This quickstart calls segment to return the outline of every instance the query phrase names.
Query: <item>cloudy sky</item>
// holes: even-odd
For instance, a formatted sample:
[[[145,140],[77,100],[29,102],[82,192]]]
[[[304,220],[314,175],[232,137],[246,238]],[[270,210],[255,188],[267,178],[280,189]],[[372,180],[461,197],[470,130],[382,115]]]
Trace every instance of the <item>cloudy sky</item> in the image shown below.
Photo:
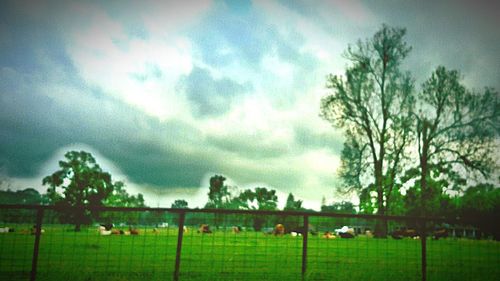
[[[92,152],[99,163],[117,179],[125,181],[131,193],[143,192],[151,206],[169,206],[174,199],[185,198],[193,208],[205,204],[209,176],[221,173],[230,179],[230,184],[245,188],[265,186],[279,190],[281,205],[288,191],[304,200],[306,206],[317,209],[323,195],[330,201],[343,199],[334,193],[343,134],[318,117],[320,98],[328,93],[324,86],[327,73],[342,74],[347,62],[342,55],[348,44],[371,36],[383,23],[407,28],[407,41],[414,47],[404,67],[413,72],[418,86],[438,64],[461,70],[466,84],[474,89],[490,86],[500,89],[500,18],[498,6],[491,6],[488,1],[276,1],[138,1],[130,3],[123,1],[2,1],[0,5],[0,176],[3,188],[33,187],[44,191],[40,180],[57,169],[57,163],[69,149],[82,149]]]

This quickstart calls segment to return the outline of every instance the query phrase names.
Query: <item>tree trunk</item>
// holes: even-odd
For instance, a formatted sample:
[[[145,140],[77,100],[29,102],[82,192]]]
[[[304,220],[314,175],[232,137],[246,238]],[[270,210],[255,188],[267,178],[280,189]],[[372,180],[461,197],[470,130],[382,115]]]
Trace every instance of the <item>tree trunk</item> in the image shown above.
[[[427,215],[427,206],[426,201],[429,199],[427,195],[428,191],[427,181],[428,169],[428,159],[429,141],[427,136],[428,126],[426,121],[423,125],[422,136],[422,149],[420,157],[421,176],[420,181],[421,192],[420,197],[420,205],[419,207],[420,211],[420,215],[423,216]]]
[[[382,162],[380,161],[375,164],[375,178],[377,193],[377,215],[385,215],[384,196],[383,187],[382,166]],[[380,238],[385,238],[387,235],[387,222],[384,218],[380,220],[377,220],[374,233],[375,237]]]

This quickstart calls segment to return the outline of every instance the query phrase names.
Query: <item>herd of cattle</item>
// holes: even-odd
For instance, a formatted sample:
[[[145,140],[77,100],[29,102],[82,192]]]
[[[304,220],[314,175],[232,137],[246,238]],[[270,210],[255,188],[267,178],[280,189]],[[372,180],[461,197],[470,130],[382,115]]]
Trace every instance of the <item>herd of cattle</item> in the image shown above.
[[[304,235],[306,231],[306,227],[297,227],[288,229],[287,230],[283,224],[278,224],[273,228],[264,230],[263,233],[269,235],[282,236],[286,234],[293,236],[300,236]],[[353,227],[343,226],[342,228],[336,229],[333,231],[325,231],[321,236],[322,238],[329,239],[334,239],[338,237],[343,238],[354,238],[357,234]],[[402,228],[398,228],[390,233],[391,237],[397,240],[404,238],[420,239],[421,235],[416,229],[403,227]],[[445,228],[438,228],[432,232],[431,236],[435,239],[445,238],[448,237],[448,230]],[[208,224],[201,224],[196,233],[208,234],[213,233]],[[319,232],[311,225],[307,228],[308,233],[314,236],[318,236]],[[231,229],[233,233],[237,234],[242,231],[242,227],[238,226],[233,226]],[[367,237],[373,237],[371,230],[366,230],[363,234]],[[188,231],[185,227],[184,232]]]
[[[263,233],[268,235],[281,236],[288,234],[292,236],[301,236],[307,232],[316,237],[320,234],[313,225],[309,225],[307,231],[305,227],[285,228],[284,224],[277,224],[272,228],[263,229]],[[139,235],[140,231],[136,228],[130,227],[126,230],[114,228],[114,224],[109,223],[99,225],[98,229],[98,233],[105,236],[110,235]],[[338,237],[343,238],[353,238],[357,236],[356,232],[353,227],[343,226],[342,228],[336,229],[333,231],[324,231],[321,235],[322,238],[329,239],[334,239]],[[400,227],[389,233],[392,238],[397,240],[405,238],[409,238],[418,239],[422,236],[420,232],[413,228]],[[443,227],[444,228],[436,228],[430,235],[435,239],[445,238],[449,236],[448,229]],[[206,234],[213,233],[208,224],[201,224],[197,230],[197,233]],[[19,231],[20,233],[36,235],[36,226],[34,226],[30,229],[23,229]],[[0,233],[5,233],[16,232],[14,228],[8,227],[0,227]],[[231,231],[236,234],[240,233],[243,230],[241,226],[232,226]],[[366,230],[363,234],[367,237],[373,237],[371,230]],[[158,233],[160,232],[158,228],[153,228],[153,233]],[[184,233],[188,233],[188,228],[184,227]],[[42,228],[41,233],[45,232]]]

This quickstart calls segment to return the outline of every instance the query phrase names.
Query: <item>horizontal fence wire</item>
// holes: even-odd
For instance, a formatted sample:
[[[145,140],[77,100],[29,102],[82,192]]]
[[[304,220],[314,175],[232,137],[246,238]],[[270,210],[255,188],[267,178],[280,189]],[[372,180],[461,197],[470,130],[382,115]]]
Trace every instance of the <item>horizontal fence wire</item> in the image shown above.
[[[0,205],[0,276],[5,280],[65,280],[302,280],[500,280],[500,243],[491,239],[470,224],[459,219],[426,218],[416,217],[339,214],[304,212],[151,208],[128,208],[106,207],[81,209],[44,206]],[[374,230],[381,225],[386,225],[388,235],[385,239],[374,238]],[[35,251],[37,214],[42,210],[38,252]],[[77,216],[82,218],[80,227],[74,223]]]

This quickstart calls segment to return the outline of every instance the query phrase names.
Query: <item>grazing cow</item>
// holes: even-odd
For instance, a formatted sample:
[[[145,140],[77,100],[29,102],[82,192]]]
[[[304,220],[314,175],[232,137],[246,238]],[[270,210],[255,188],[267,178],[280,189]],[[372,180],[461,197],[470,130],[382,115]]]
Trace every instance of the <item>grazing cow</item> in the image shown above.
[[[326,231],[323,235],[322,237],[326,239],[335,239],[336,237],[334,234],[328,231]]]
[[[104,224],[100,224],[101,228],[102,227],[106,230],[110,230],[112,229],[114,225],[111,223],[106,223]]]
[[[441,239],[439,238],[444,238],[448,237],[448,232],[446,228],[440,228],[436,230],[435,230],[433,234],[433,238],[436,240]]]
[[[292,234],[292,236],[304,235],[305,231],[305,227],[301,226],[302,227],[298,227],[291,229],[290,234]],[[309,225],[308,229],[310,234],[315,236],[319,234],[318,233],[315,228],[315,227],[310,224]]]
[[[116,235],[120,235],[122,231],[118,229],[112,229],[111,232],[111,234]]]
[[[241,227],[239,226],[233,226],[232,228],[232,232],[236,234],[240,233],[241,231]]]
[[[208,234],[213,232],[210,229],[208,224],[201,224],[197,232],[202,234],[206,233]]]
[[[183,227],[183,231],[184,233],[188,233],[188,227],[184,226]]]
[[[103,236],[111,235],[111,230],[105,230],[107,229],[103,226],[101,224],[98,228],[98,231],[100,235],[105,235]]]
[[[36,235],[36,225],[35,225],[31,228],[30,233],[32,235]],[[43,234],[45,232],[44,229],[41,229],[40,232],[40,234]]]
[[[284,235],[285,233],[285,227],[281,224],[277,224],[274,229],[273,232],[274,235]]]
[[[7,227],[3,227],[1,228],[0,229],[0,233],[5,233],[14,232],[14,228]]]
[[[348,226],[343,226],[342,228],[338,229],[335,230],[336,234],[342,238],[354,238],[355,236],[355,232],[353,228],[349,228]]]
[[[129,233],[132,235],[139,235],[139,230],[135,228],[129,227]]]
[[[397,240],[407,237],[409,238],[418,239],[420,238],[419,233],[414,229],[408,228],[410,229],[405,228],[401,228],[401,229],[398,228],[391,233],[391,237]]]
[[[353,238],[355,237],[354,233],[350,232],[340,232],[339,235],[341,238]]]

